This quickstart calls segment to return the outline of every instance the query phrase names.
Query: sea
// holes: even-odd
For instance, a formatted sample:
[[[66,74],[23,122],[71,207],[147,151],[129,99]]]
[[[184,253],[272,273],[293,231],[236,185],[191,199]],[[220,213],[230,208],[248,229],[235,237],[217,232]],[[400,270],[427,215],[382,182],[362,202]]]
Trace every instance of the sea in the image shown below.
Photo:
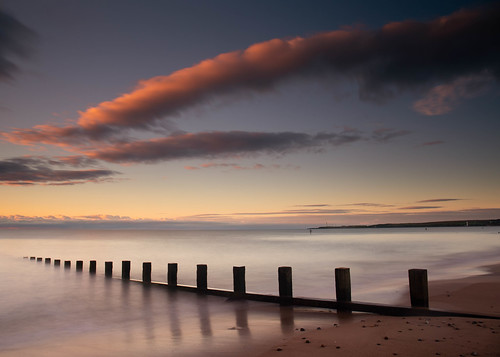
[[[152,262],[152,281],[166,282],[168,263],[178,263],[178,284],[196,286],[196,264],[208,265],[208,288],[233,290],[232,270],[234,266],[245,266],[247,292],[278,295],[278,266],[292,266],[294,297],[335,299],[334,270],[338,267],[350,268],[353,301],[389,304],[400,303],[402,297],[408,290],[408,270],[414,268],[427,269],[429,281],[461,278],[485,273],[485,266],[498,263],[500,255],[500,227],[457,227],[453,228],[388,228],[364,229],[284,230],[142,230],[0,229],[0,356],[255,356],[302,328],[323,328],[338,322],[340,317],[333,311],[322,309],[283,307],[274,304],[229,299],[167,289],[121,280],[121,260],[131,260],[131,279],[142,280],[142,262]],[[113,261],[113,279],[104,278],[105,261]],[[88,274],[90,260],[97,260],[97,275]],[[85,261],[83,271],[78,273],[74,267],[77,260]],[[72,261],[71,269],[63,269],[64,260]],[[42,262],[32,261],[29,257],[42,257]],[[52,263],[55,259],[62,260],[59,268]],[[45,264],[45,258],[51,258],[51,264]]]

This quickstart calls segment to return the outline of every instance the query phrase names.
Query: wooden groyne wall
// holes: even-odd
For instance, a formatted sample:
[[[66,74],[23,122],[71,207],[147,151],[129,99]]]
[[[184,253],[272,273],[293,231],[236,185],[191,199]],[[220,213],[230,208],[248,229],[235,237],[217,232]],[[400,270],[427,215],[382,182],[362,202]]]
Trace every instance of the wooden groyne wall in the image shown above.
[[[208,288],[208,267],[204,264],[198,264],[196,272],[196,286],[179,285],[177,279],[178,263],[167,263],[167,282],[152,281],[152,262],[143,262],[142,271],[142,280],[131,279],[130,275],[131,267],[131,262],[127,260],[122,260],[121,279],[127,281],[183,291],[224,297],[232,299],[242,299],[279,304],[333,309],[343,313],[349,313],[355,311],[397,316],[452,316],[478,318],[487,318],[500,319],[500,316],[492,316],[477,314],[429,309],[428,278],[426,269],[412,269],[408,270],[409,287],[411,306],[409,307],[351,301],[351,284],[350,269],[345,267],[335,268],[334,276],[336,299],[329,299],[298,298],[293,296],[292,268],[287,266],[278,267],[278,287],[279,295],[273,295],[252,293],[246,292],[245,266],[233,266],[233,291],[227,290]],[[113,261],[104,261],[105,270],[103,275],[107,278],[113,278]],[[88,269],[90,274],[97,274],[97,260],[89,260]],[[61,259],[45,258],[45,264],[49,266],[52,262],[55,267],[61,267]],[[75,263],[77,272],[83,272],[83,261],[78,259]],[[29,261],[43,262],[44,258],[31,256]],[[71,269],[71,260],[64,260],[64,269]]]

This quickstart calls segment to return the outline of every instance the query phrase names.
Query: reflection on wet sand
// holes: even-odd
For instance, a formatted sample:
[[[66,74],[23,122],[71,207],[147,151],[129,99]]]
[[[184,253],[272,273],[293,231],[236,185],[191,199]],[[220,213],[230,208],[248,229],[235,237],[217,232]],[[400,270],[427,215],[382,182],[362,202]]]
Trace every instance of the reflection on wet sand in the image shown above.
[[[211,296],[171,289],[164,286],[147,284],[107,277],[102,274],[83,274],[74,270],[58,269],[33,269],[28,264],[25,285],[30,288],[34,278],[45,283],[37,291],[37,300],[24,306],[37,306],[35,301],[43,301],[43,307],[16,312],[20,320],[8,320],[9,329],[0,338],[0,355],[36,355],[58,357],[67,356],[69,350],[74,357],[119,355],[124,356],[148,355],[152,357],[170,355],[187,357],[203,355],[208,356],[230,355],[249,356],[283,336],[291,334],[299,326],[326,326],[335,320],[335,314],[314,312],[305,308],[281,307],[275,304]],[[28,345],[22,342],[30,339],[35,342]],[[22,322],[28,319],[31,325],[27,326]],[[13,350],[15,354],[6,353],[6,349]]]
[[[291,306],[280,306],[280,320],[281,330],[283,334],[288,334],[293,332],[295,324],[294,319],[294,308]]]
[[[213,345],[214,340],[219,338],[223,331],[236,331],[239,337],[246,339],[252,338],[254,325],[258,326],[265,320],[265,328],[259,327],[261,330],[258,335],[269,326],[280,326],[280,335],[290,335],[296,327],[297,312],[293,306],[282,306],[271,304],[254,302],[241,299],[229,299],[179,291],[153,285],[143,284],[137,284],[127,281],[113,280],[112,283],[121,284],[121,300],[123,309],[127,311],[140,310],[144,328],[143,335],[147,343],[154,343],[154,341],[165,337],[176,345],[181,345],[183,341],[183,336],[186,335],[188,340],[192,338],[193,332],[197,330],[204,338],[202,342],[206,345]],[[298,321],[303,321],[314,314],[313,309],[307,310],[302,308],[299,313]],[[135,306],[129,306],[132,299],[130,298],[131,290],[141,290],[140,301],[136,301]],[[325,319],[319,319],[324,322],[327,318],[329,323],[336,318],[336,314],[321,314]],[[348,313],[344,318],[350,318]],[[165,327],[168,331],[167,337]]]
[[[197,302],[199,319],[200,325],[200,329],[202,336],[207,337],[212,336],[212,330],[210,318],[209,304],[208,304],[206,295],[197,294]]]

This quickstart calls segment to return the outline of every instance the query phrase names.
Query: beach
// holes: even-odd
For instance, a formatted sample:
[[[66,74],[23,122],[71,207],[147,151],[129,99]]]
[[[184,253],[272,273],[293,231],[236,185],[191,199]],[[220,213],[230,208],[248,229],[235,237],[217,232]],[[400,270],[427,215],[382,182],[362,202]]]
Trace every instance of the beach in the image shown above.
[[[279,341],[260,357],[287,356],[293,357],[308,356],[434,356],[500,356],[500,264],[485,267],[487,274],[452,280],[434,281],[429,283],[430,308],[481,314],[498,317],[497,319],[452,317],[400,317],[365,314],[355,314],[339,319],[339,322],[328,328],[297,328],[292,337]],[[399,304],[409,305],[409,296],[403,296]]]
[[[495,343],[500,324],[499,320],[395,317],[355,313],[350,316],[340,316],[332,309],[281,306],[257,301],[237,300],[214,296],[203,296],[180,290],[166,290],[160,285],[145,286],[141,283],[121,280],[122,259],[131,260],[131,280],[142,280],[142,262],[152,262],[152,280],[161,283],[167,281],[167,264],[177,261],[179,285],[196,286],[196,264],[208,264],[208,288],[232,290],[232,267],[244,265],[247,273],[247,292],[276,295],[278,291],[277,266],[293,267],[293,296],[327,299],[335,299],[334,268],[343,266],[351,269],[352,301],[409,307],[408,268],[428,269],[431,308],[500,315],[498,286],[500,245],[497,230],[466,227],[449,229],[394,229],[325,231],[312,234],[302,231],[142,231],[30,230],[0,231],[0,285],[7,287],[0,292],[0,355],[12,357],[35,355],[55,357],[71,356],[173,356],[177,357],[210,356],[235,356],[239,357],[313,355],[374,355],[377,351],[385,355],[409,355],[408,346],[419,356],[449,353],[457,340],[467,345],[456,348],[455,356],[499,350]],[[114,261],[113,279],[105,278],[105,261]],[[21,258],[22,256],[52,258],[51,264]],[[71,268],[54,265],[54,259],[71,260]],[[97,260],[97,274],[89,274],[90,260]],[[76,269],[77,260],[83,260],[83,272]]]

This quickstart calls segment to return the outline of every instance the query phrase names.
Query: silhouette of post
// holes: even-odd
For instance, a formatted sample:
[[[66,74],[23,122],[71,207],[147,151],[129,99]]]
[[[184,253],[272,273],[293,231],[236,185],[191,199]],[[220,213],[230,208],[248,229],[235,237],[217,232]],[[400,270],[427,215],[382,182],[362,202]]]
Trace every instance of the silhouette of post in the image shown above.
[[[342,303],[351,303],[351,288],[350,273],[350,269],[345,267],[335,268],[335,278],[336,298],[337,302]],[[344,308],[339,308],[337,311],[348,312],[352,310]]]
[[[122,279],[124,280],[128,280],[130,279],[130,275],[131,263],[130,261],[122,261]]]
[[[142,279],[144,283],[151,283],[151,277],[152,267],[152,263],[150,262],[143,262],[143,268]]]
[[[71,261],[64,261],[64,268],[66,269],[70,269],[71,265]]]
[[[237,296],[242,296],[246,294],[245,270],[245,266],[233,266],[233,286],[234,294]]]
[[[82,271],[83,269],[83,261],[79,260],[80,261],[76,261],[76,270],[78,271]]]
[[[109,278],[112,277],[113,267],[113,262],[111,261],[106,261],[105,264],[105,276]]]
[[[59,259],[55,259],[54,262],[54,266],[60,266],[61,260]]]
[[[36,260],[36,257],[30,257],[30,260]]]
[[[168,285],[169,286],[173,286],[173,287],[177,286],[177,282],[178,264],[176,263],[168,263],[167,281]]]
[[[37,257],[37,262],[42,262],[42,257]]]
[[[207,282],[207,265],[203,264],[198,264],[197,267],[197,289],[200,291],[206,291],[208,287]]]
[[[293,300],[292,277],[292,267],[283,266],[278,268],[279,295],[280,297],[280,305],[291,305]]]
[[[422,307],[427,308],[429,307],[428,284],[427,269],[411,269],[408,271],[409,275],[409,283],[410,291],[411,307]]]
[[[92,274],[96,274],[96,262],[95,260],[91,260],[89,263],[89,273]]]
[[[45,258],[45,264],[51,264],[51,258]]]

